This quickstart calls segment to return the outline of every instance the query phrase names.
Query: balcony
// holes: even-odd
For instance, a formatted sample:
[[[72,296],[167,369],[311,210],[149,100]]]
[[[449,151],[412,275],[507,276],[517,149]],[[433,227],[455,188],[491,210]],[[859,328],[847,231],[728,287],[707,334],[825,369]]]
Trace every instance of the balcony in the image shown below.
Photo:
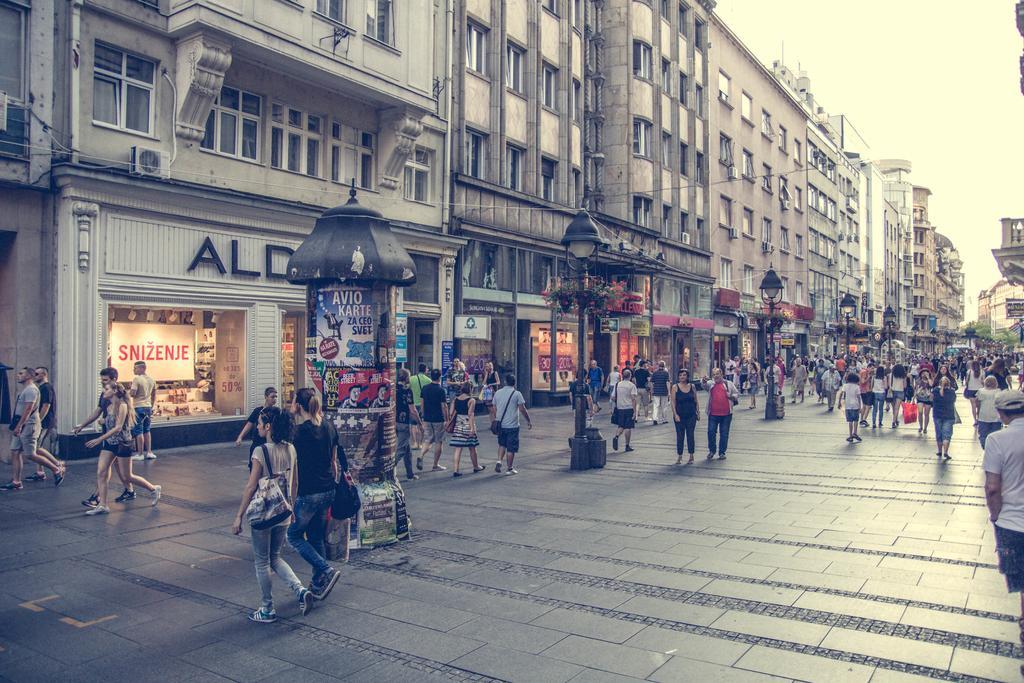
[[[1024,285],[1024,218],[1002,218],[1001,223],[1001,247],[993,250],[993,255],[1003,276],[1013,285]]]

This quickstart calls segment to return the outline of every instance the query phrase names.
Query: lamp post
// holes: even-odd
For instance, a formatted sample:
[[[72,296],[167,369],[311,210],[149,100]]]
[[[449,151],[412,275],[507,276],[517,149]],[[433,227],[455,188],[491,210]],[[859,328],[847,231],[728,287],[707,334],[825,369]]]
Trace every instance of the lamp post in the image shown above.
[[[850,352],[850,341],[851,321],[857,310],[857,300],[853,295],[847,292],[844,296],[840,304],[840,311],[844,317],[845,323],[846,349],[846,355],[849,356]]]
[[[578,337],[577,381],[574,386],[573,398],[575,409],[575,426],[574,435],[570,440],[570,449],[571,453],[570,470],[587,470],[591,465],[591,442],[596,448],[603,439],[597,430],[588,438],[586,420],[587,399],[588,393],[584,374],[588,364],[586,347],[588,318],[586,310],[577,297]],[[589,262],[599,247],[607,243],[586,210],[581,209],[568,225],[561,241],[571,259],[567,257],[571,267],[572,260],[576,259],[577,294],[583,291],[586,286]]]
[[[768,371],[768,397],[765,408],[765,420],[778,419],[777,407],[775,391],[775,369],[774,336],[775,327],[774,312],[776,306],[781,302],[783,295],[783,288],[782,281],[771,266],[759,285],[762,300],[769,308],[769,317],[767,321],[769,334]]]
[[[890,366],[893,360],[892,339],[893,334],[897,327],[896,318],[896,314],[891,306],[887,306],[883,314],[883,323],[885,330],[885,334],[888,346],[888,352],[887,356]]]

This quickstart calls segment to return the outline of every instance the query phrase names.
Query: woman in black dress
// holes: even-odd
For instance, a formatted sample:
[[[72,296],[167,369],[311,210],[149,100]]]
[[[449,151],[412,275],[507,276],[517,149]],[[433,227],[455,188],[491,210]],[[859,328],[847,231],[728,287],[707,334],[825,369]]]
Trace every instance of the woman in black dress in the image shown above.
[[[452,418],[454,422],[454,427],[448,443],[455,448],[454,455],[454,468],[453,477],[461,477],[460,462],[463,448],[468,448],[475,473],[485,469],[478,464],[477,447],[479,443],[475,421],[475,410],[476,400],[471,394],[473,387],[472,382],[466,381],[461,386],[458,394],[452,402]]]
[[[694,460],[695,444],[694,435],[696,422],[700,419],[699,405],[696,399],[696,388],[690,384],[688,370],[682,368],[678,374],[678,382],[671,388],[670,397],[676,434],[677,464],[682,464],[682,457],[684,446],[688,447],[689,459],[687,464],[692,464]]]

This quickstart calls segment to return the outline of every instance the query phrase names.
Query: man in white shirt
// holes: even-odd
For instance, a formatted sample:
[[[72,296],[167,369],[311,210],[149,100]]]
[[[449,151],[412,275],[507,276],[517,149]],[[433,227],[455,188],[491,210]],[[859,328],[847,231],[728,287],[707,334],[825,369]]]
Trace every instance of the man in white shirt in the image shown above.
[[[635,426],[636,411],[639,394],[637,386],[633,383],[631,371],[627,369],[622,371],[622,378],[615,386],[612,393],[614,409],[613,422],[619,427],[612,441],[614,451],[618,450],[620,436],[625,435],[625,451],[630,452],[634,450],[630,444],[632,430]]]
[[[132,456],[133,460],[149,460],[156,459],[156,455],[152,451],[151,421],[152,411],[155,402],[156,382],[146,373],[147,367],[145,362],[137,361],[133,368],[135,376],[132,381],[130,391],[136,416],[135,424],[131,431],[136,444],[136,453]]]
[[[1021,592],[1024,587],[1024,392],[1005,390],[996,397],[995,404],[1000,420],[1007,428],[987,436],[983,465],[986,476],[985,487],[986,501],[995,530],[999,569],[1004,575],[1009,592]],[[1021,594],[1022,620],[1024,620],[1024,592]],[[1024,638],[1024,621],[1022,622],[1022,638]]]
[[[515,389],[516,377],[510,373],[505,376],[505,386],[498,390],[493,397],[493,401],[495,412],[495,421],[499,421],[497,438],[498,442],[498,460],[495,465],[495,472],[499,474],[502,470],[502,461],[505,460],[506,466],[505,475],[514,475],[518,473],[514,466],[514,461],[520,447],[520,414],[526,420],[528,428],[532,430],[532,422],[525,405],[525,400],[522,393]]]

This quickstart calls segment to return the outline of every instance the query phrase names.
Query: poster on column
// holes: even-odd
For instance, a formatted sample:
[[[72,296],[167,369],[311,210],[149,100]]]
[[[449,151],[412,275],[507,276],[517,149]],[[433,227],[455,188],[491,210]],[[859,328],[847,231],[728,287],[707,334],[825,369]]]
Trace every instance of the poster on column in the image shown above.
[[[372,289],[352,285],[334,284],[320,288],[316,294],[315,315],[312,319],[315,328],[307,339],[307,353],[311,352],[318,360],[341,366],[356,368],[376,368],[375,320],[377,307],[373,300]]]

